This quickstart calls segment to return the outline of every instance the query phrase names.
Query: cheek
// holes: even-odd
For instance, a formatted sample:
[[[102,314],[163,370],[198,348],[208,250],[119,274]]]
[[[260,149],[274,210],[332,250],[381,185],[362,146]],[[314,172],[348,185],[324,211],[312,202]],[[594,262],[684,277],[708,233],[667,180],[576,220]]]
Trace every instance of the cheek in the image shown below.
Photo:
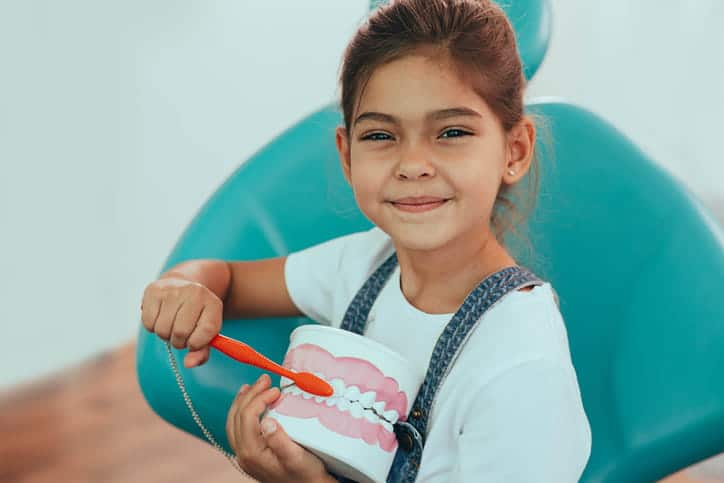
[[[500,184],[496,170],[491,166],[479,166],[472,165],[463,173],[457,173],[454,181],[456,189],[462,196],[466,202],[475,205],[478,209],[483,208],[487,211],[495,202]]]
[[[356,196],[359,201],[370,201],[375,200],[380,197],[383,185],[385,181],[385,173],[380,169],[371,169],[370,166],[363,163],[355,163],[353,167],[351,175],[351,184]]]

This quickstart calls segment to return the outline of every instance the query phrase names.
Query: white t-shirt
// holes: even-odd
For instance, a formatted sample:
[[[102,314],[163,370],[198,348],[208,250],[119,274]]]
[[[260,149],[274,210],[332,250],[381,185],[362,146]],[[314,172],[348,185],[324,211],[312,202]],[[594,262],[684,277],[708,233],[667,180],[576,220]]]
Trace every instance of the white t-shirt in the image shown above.
[[[437,392],[430,414],[427,437],[416,481],[420,483],[486,482],[527,483],[565,483],[578,481],[589,458],[591,445],[590,427],[583,408],[576,375],[571,362],[566,329],[551,286],[547,283],[529,290],[511,292],[486,312],[466,343],[452,369]],[[289,255],[285,267],[286,284],[292,300],[305,315],[322,324],[339,327],[351,301],[365,281],[394,250],[391,238],[377,226],[369,230],[336,238]],[[410,304],[400,289],[400,270],[398,264],[372,307],[365,331],[366,336],[388,346],[426,370],[437,338],[454,314],[427,314]]]

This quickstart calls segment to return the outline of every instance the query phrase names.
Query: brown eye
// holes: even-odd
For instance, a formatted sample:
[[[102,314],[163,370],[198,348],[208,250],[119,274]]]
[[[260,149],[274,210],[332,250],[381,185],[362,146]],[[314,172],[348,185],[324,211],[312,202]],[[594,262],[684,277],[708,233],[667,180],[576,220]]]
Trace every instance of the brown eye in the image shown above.
[[[441,134],[441,137],[446,138],[454,138],[467,136],[473,134],[469,132],[461,129],[456,128],[452,128],[445,131]]]
[[[388,134],[380,132],[376,132],[364,136],[359,139],[362,141],[368,141],[366,140],[375,141],[382,141],[389,140],[392,138]]]

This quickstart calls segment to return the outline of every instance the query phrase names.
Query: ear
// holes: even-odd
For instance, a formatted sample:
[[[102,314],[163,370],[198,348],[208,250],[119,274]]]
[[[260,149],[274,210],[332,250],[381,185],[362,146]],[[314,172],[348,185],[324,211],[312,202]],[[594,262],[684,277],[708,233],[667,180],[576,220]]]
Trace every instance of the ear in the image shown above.
[[[347,136],[347,132],[345,128],[340,126],[335,129],[335,140],[344,176],[346,178],[347,182],[351,184],[351,160],[350,147]]]
[[[507,134],[506,162],[503,173],[503,182],[507,184],[514,184],[524,177],[530,167],[532,161],[536,139],[536,131],[535,124],[530,116],[524,116],[514,128]]]

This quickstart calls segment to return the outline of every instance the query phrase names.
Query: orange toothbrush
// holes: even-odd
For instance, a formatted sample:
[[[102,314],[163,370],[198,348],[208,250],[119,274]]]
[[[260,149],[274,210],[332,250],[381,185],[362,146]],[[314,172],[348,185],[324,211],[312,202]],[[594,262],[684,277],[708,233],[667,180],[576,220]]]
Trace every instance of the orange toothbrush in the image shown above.
[[[308,372],[294,372],[272,361],[259,353],[248,345],[240,341],[219,334],[215,338],[211,340],[210,345],[221,352],[238,361],[247,364],[252,365],[290,379],[303,391],[320,396],[328,397],[333,394],[333,389],[327,382],[316,376]]]

